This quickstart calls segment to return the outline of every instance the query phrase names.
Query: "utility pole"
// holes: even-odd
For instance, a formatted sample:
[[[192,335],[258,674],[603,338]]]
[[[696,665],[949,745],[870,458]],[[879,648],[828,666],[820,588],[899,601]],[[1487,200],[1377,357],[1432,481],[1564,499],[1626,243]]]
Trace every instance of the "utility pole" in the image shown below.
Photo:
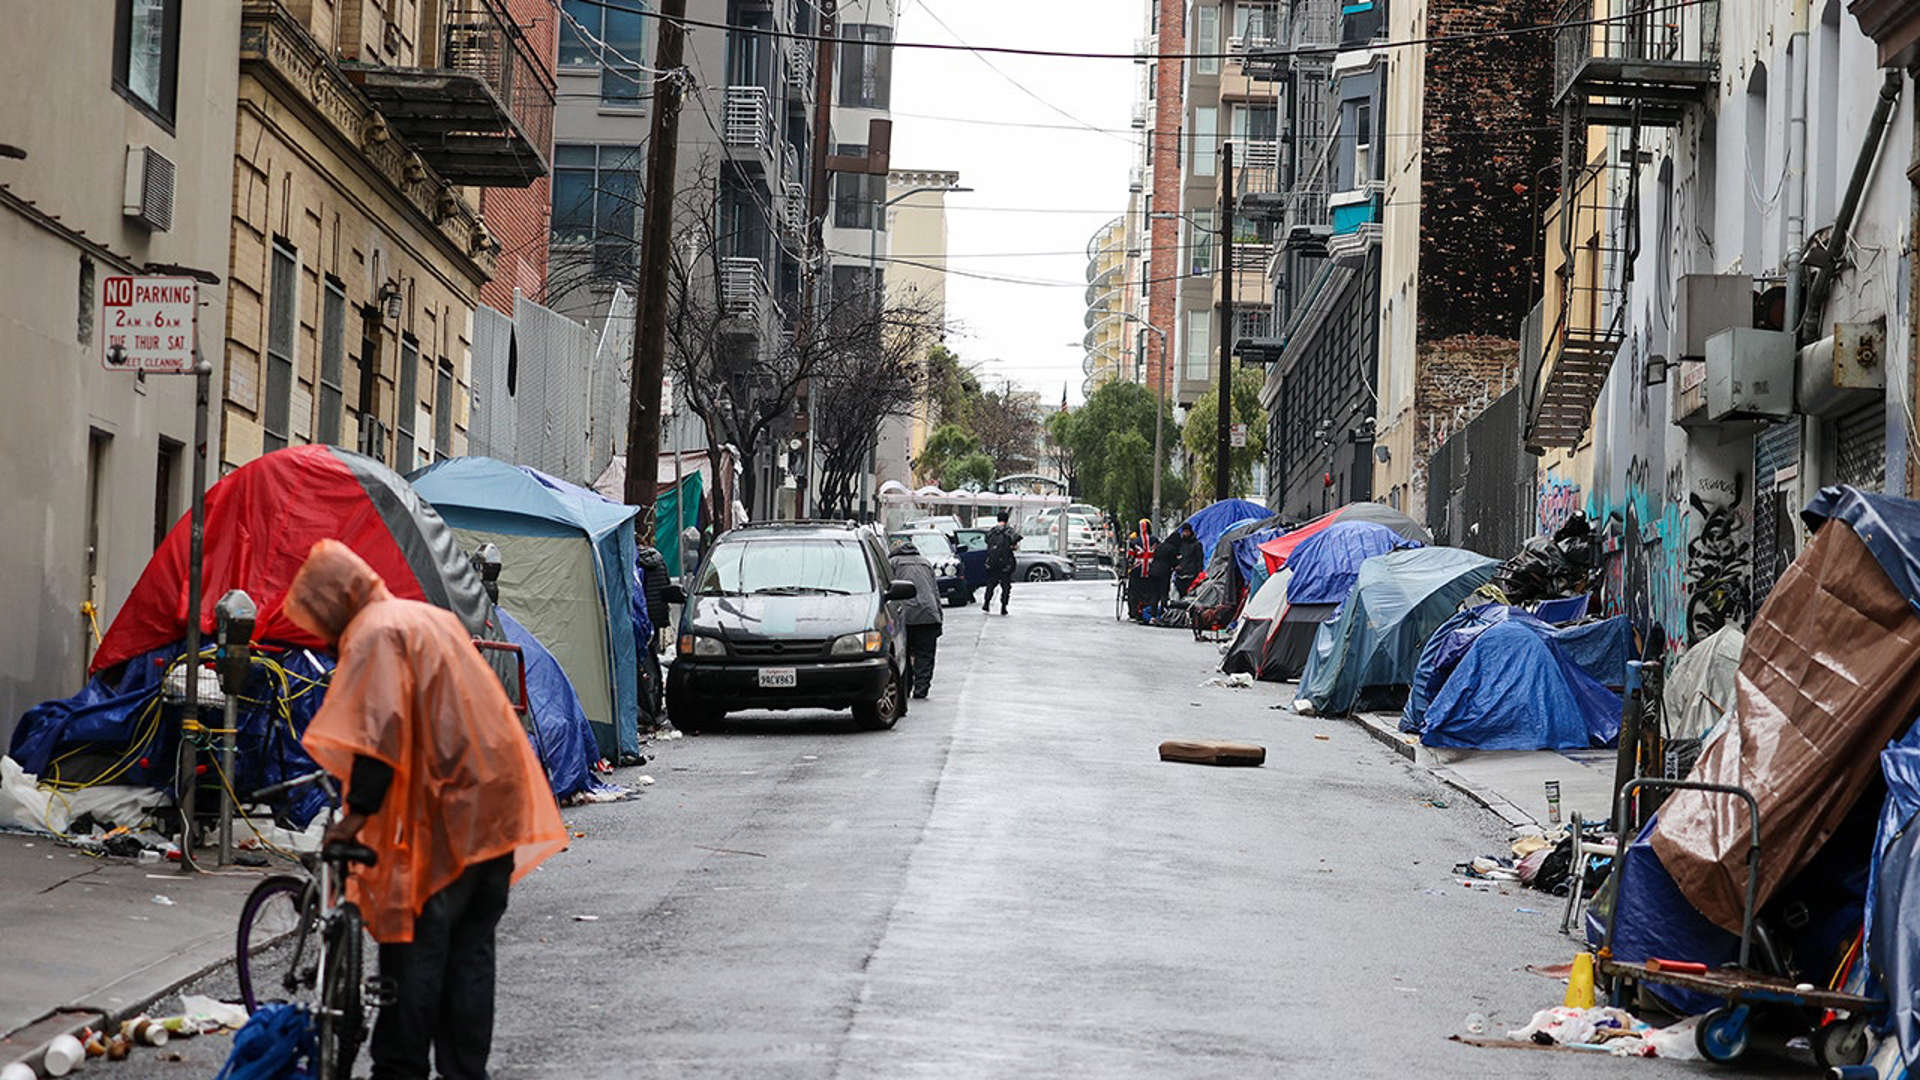
[[[1214,481],[1214,500],[1219,501],[1230,497],[1232,386],[1231,362],[1234,322],[1234,253],[1233,249],[1234,171],[1233,144],[1225,141],[1222,145],[1222,187],[1220,217],[1220,241],[1222,290],[1219,353],[1216,468]]]
[[[651,526],[656,498],[661,429],[661,391],[664,378],[669,252],[675,195],[679,117],[681,106],[686,0],[661,0],[656,67],[666,75],[657,83],[648,157],[639,265],[640,281],[630,392],[624,501],[641,509],[638,518],[643,528]]]

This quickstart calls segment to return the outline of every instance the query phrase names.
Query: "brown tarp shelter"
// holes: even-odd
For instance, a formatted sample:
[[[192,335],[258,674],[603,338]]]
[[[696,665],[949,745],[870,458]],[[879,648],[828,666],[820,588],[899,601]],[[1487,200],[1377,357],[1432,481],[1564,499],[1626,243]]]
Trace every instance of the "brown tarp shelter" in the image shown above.
[[[1828,488],[1808,511],[1810,522],[1822,521],[1812,541],[1776,583],[1749,628],[1737,675],[1737,710],[1726,732],[1705,749],[1689,778],[1747,788],[1759,803],[1761,851],[1758,903],[1762,905],[1816,854],[1879,772],[1879,753],[1920,711],[1920,620],[1910,599],[1920,504]],[[1663,805],[1650,843],[1687,900],[1714,923],[1736,934],[1741,926],[1751,825],[1742,799],[1680,790]]]

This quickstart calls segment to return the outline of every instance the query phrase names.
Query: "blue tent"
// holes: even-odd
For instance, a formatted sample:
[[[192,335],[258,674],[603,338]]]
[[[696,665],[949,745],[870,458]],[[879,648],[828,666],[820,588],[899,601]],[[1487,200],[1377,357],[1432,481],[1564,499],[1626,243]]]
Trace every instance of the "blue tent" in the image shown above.
[[[613,503],[589,491],[534,471],[479,456],[443,461],[409,477],[415,489],[437,509],[466,547],[494,541],[502,550],[501,600],[553,655],[567,675],[593,728],[600,755],[612,759],[638,752],[637,650],[633,618],[636,508]]]
[[[1627,664],[1633,650],[1631,623],[1625,615],[1566,628],[1552,626],[1516,606],[1488,603],[1454,614],[1433,633],[1422,649],[1399,726],[1403,732],[1419,732],[1426,709],[1478,635],[1495,624],[1511,620],[1555,641],[1572,661],[1607,688],[1624,690]]]
[[[1622,698],[1574,663],[1558,643],[1511,619],[1482,630],[1434,698],[1422,722],[1421,741],[1424,745],[1489,750],[1562,750],[1611,745],[1618,736]]]
[[[556,797],[565,798],[600,786],[591,769],[601,755],[590,724],[569,679],[551,653],[502,607],[495,608],[507,641],[522,648],[529,706],[533,723],[532,740]]]
[[[1223,534],[1236,525],[1269,517],[1269,510],[1258,504],[1244,499],[1228,499],[1216,502],[1194,513],[1183,523],[1191,526],[1203,545],[1206,558],[1210,560],[1217,542]]]
[[[1386,526],[1370,522],[1347,522],[1341,521],[1317,532],[1294,550],[1286,565],[1293,571],[1287,597],[1289,605],[1336,604],[1344,601],[1357,581],[1361,564],[1374,556],[1398,550],[1423,546],[1419,541],[1406,538]]]
[[[1335,618],[1321,625],[1296,696],[1308,699],[1321,714],[1345,714],[1364,698],[1384,696],[1389,702],[1411,681],[1423,645],[1431,633],[1476,589],[1490,580],[1498,562],[1478,553],[1450,547],[1422,547],[1380,555],[1362,562],[1355,586]]]

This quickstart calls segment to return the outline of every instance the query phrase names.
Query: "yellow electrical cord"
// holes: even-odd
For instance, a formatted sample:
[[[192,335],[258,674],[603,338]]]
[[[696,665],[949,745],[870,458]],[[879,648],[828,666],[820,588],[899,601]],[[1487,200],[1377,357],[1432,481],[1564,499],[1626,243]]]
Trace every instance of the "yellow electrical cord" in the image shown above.
[[[87,618],[91,632],[93,644],[97,648],[103,638],[98,625],[97,617],[98,609],[91,601],[83,601],[80,607],[80,612]]]

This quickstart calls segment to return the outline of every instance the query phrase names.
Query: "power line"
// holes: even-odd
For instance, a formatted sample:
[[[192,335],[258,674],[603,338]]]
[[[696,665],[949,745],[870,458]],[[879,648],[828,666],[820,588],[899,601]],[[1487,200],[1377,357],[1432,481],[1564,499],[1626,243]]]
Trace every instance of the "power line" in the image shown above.
[[[1332,56],[1341,52],[1465,43],[1609,24],[1698,6],[1705,0],[1676,0],[1668,4],[1604,17],[1537,24],[1494,30],[1470,31],[1405,39],[1371,42],[1355,47],[1333,44],[1258,49],[1253,51],[1262,59]],[[1018,47],[895,41],[883,44],[889,48],[982,53],[1068,59],[1146,61],[1228,60],[1243,59],[1247,54],[1228,52],[1172,53],[1124,53],[1057,50]],[[683,27],[713,29],[780,39],[840,44],[843,39],[816,34],[762,27],[752,27],[685,17],[672,20]],[[655,11],[616,0],[575,0],[585,5],[665,21],[667,17]]]
[[[1106,134],[1110,133],[1088,122],[1045,98],[994,64],[980,50],[973,50],[971,55],[990,70],[1034,100],[1056,113],[1072,121],[1081,128],[1091,132]],[[954,37],[955,41],[963,45],[968,43],[924,0],[917,0],[919,7],[941,27]],[[1133,140],[1130,134],[1124,137],[1113,135],[1131,144]]]

